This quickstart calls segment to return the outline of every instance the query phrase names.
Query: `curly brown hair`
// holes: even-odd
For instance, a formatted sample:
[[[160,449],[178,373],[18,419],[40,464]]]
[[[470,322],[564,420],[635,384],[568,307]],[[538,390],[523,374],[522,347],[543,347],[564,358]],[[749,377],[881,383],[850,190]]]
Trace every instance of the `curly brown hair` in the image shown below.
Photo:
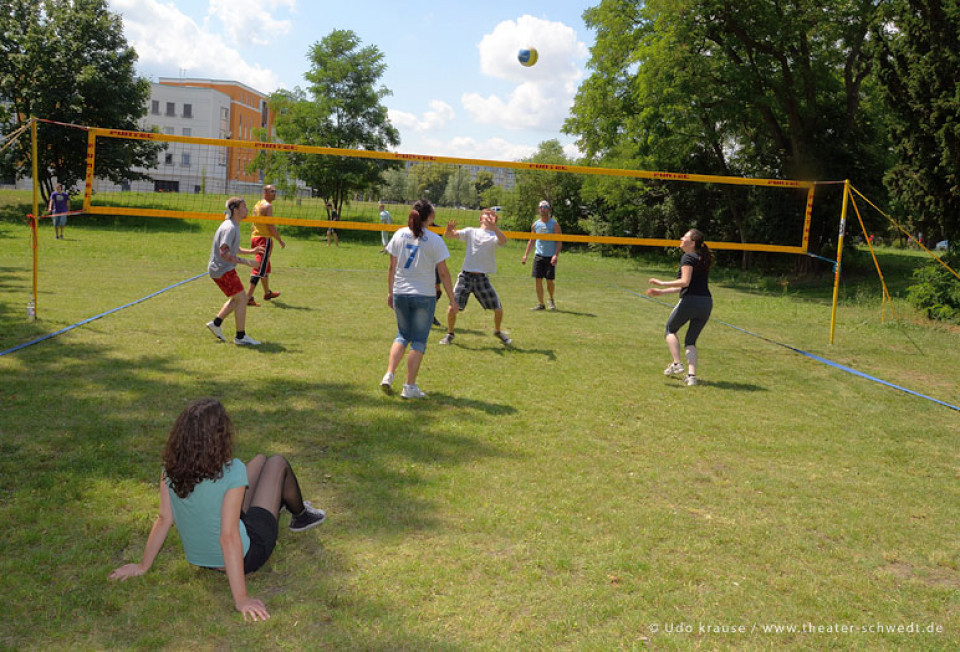
[[[232,459],[232,441],[235,431],[233,423],[220,401],[212,398],[202,398],[192,402],[180,413],[171,431],[163,452],[163,464],[165,473],[175,494],[182,499],[187,497],[199,482],[209,479],[214,480],[222,477],[224,465]]]

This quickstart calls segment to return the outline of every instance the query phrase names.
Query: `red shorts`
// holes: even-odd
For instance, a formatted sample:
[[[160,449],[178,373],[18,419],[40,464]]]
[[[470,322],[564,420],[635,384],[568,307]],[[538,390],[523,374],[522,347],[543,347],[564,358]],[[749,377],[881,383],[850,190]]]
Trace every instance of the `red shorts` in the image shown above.
[[[256,249],[259,245],[264,245],[264,253],[260,253],[256,254],[255,259],[258,264],[254,267],[251,275],[262,278],[269,275],[271,268],[270,261],[273,245],[273,238],[258,236],[251,238],[251,248]]]
[[[235,269],[225,273],[221,277],[213,279],[216,284],[224,293],[227,297],[231,297],[239,293],[245,292],[244,287]]]

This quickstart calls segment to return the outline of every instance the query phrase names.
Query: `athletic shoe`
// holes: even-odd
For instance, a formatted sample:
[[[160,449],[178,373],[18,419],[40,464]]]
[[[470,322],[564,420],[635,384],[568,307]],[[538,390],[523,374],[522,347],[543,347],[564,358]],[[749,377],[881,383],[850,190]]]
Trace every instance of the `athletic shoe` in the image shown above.
[[[455,336],[453,333],[448,332],[438,343],[442,345],[447,345],[451,344]]]
[[[245,334],[243,338],[239,338],[235,337],[234,342],[237,345],[252,346],[256,346],[261,344],[261,342],[256,340]]]
[[[271,300],[276,298],[280,296],[281,293],[278,291],[272,291],[264,295],[264,300],[270,301]]]
[[[691,375],[689,374],[685,377],[684,381],[687,386],[693,386],[697,385],[697,379],[695,375]]]
[[[509,345],[512,344],[512,339],[507,335],[501,331],[498,331],[493,334],[505,345]]]
[[[554,311],[558,310],[557,309],[553,299],[549,299],[549,310]]]
[[[546,308],[544,304],[538,304],[534,307],[530,309],[533,311],[544,311]]]
[[[401,394],[402,398],[409,399],[420,399],[427,398],[426,394],[422,392],[416,384],[412,385],[404,384],[404,386]]]
[[[248,299],[247,305],[250,306],[254,307],[258,307],[261,305],[252,297]]]
[[[222,331],[221,327],[216,325],[214,321],[209,321],[211,322],[206,323],[206,327],[221,341],[227,341]]]
[[[394,382],[394,374],[388,371],[383,377],[380,384],[381,389],[384,393],[388,395],[392,395],[393,393],[392,383]]]
[[[326,518],[326,514],[324,510],[312,507],[310,502],[304,501],[304,511],[300,514],[292,517],[289,526],[290,531],[299,532],[308,530],[323,523]]]
[[[669,376],[682,374],[684,371],[683,363],[675,362],[669,365],[664,371],[664,375]]]
[[[441,322],[435,317],[433,319],[433,326],[442,326]]]

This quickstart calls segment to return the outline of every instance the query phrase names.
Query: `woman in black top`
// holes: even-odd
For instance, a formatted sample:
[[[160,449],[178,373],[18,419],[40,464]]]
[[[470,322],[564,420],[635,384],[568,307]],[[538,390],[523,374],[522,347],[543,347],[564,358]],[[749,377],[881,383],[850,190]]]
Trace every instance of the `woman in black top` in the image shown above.
[[[689,323],[684,340],[687,367],[686,385],[696,385],[697,348],[696,342],[711,313],[713,304],[708,285],[709,271],[712,261],[712,255],[700,231],[691,228],[681,239],[680,247],[683,252],[676,280],[664,281],[654,278],[649,279],[649,283],[660,288],[647,288],[646,295],[653,297],[671,293],[680,293],[680,300],[672,312],[666,324],[666,341],[673,361],[664,371],[665,375],[678,375],[684,372],[680,359],[680,348],[677,332],[684,324]]]

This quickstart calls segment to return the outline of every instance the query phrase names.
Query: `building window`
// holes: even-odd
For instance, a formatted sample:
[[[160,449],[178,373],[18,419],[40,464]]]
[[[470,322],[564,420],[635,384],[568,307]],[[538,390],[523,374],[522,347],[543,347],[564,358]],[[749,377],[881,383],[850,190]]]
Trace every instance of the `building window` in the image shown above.
[[[192,104],[188,104],[186,102],[183,106],[183,117],[186,118],[192,118]]]
[[[186,137],[188,137],[192,136],[192,128],[184,127],[186,128],[182,128],[182,135]]]
[[[175,117],[175,103],[171,102],[166,102],[166,111],[165,115],[168,116]]]
[[[173,154],[171,153],[166,153],[164,156],[164,164],[167,165],[173,165]]]
[[[167,135],[174,135],[175,131],[174,127],[170,126],[167,126],[163,127],[163,133]]]
[[[190,167],[190,159],[191,157],[189,153],[182,153],[181,162],[181,166],[184,167]]]
[[[159,101],[157,100],[152,100],[151,103],[151,114],[155,115],[159,115],[160,111],[159,105],[160,105]]]

